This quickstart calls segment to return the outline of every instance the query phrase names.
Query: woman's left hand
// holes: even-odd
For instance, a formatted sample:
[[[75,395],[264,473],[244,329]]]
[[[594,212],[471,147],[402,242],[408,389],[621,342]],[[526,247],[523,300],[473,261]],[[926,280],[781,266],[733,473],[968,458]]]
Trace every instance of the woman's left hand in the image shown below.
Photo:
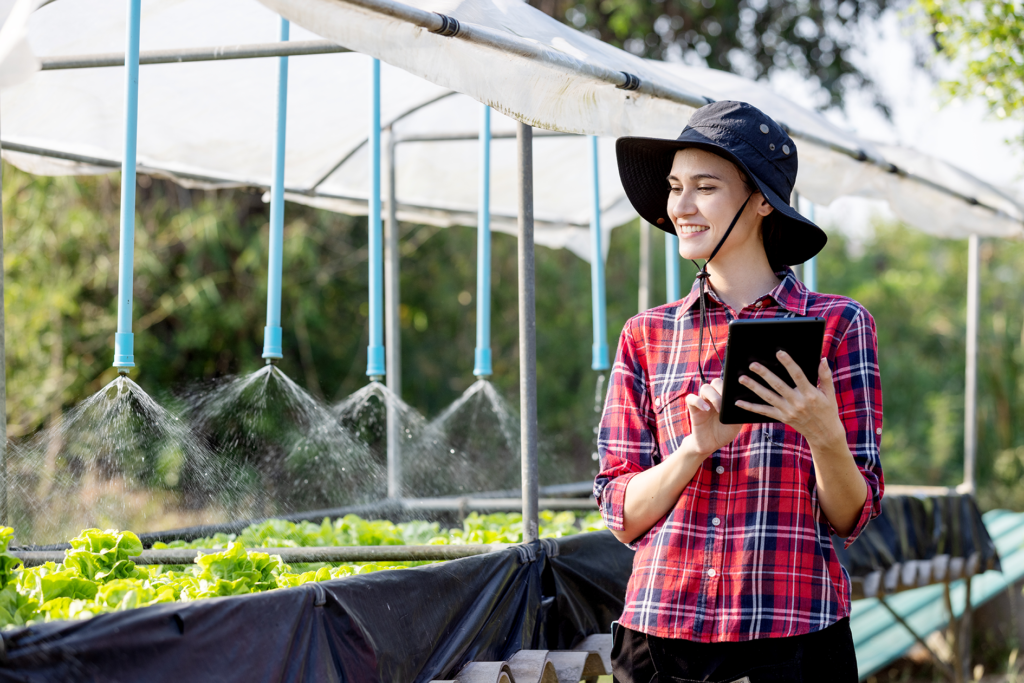
[[[746,410],[775,419],[791,427],[804,436],[812,447],[818,445],[827,446],[841,439],[844,445],[846,441],[845,430],[839,416],[832,374],[826,359],[822,357],[818,372],[820,388],[812,385],[802,370],[786,351],[778,351],[777,356],[796,384],[793,388],[761,364],[755,362],[750,365],[750,370],[765,380],[772,389],[766,387],[748,376],[741,376],[739,381],[765,401],[768,405],[737,401],[735,405]]]

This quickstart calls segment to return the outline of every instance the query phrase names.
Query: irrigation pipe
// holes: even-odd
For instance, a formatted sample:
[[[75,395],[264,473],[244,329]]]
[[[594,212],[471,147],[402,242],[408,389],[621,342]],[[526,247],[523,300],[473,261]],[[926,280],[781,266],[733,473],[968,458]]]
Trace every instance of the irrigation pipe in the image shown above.
[[[247,551],[278,555],[286,564],[299,563],[330,562],[335,563],[358,562],[413,561],[442,561],[485,554],[509,548],[511,544],[475,545],[364,546],[342,547],[247,548]],[[188,565],[193,563],[198,555],[223,552],[223,549],[168,548],[143,550],[141,556],[131,558],[137,565]],[[41,565],[47,562],[62,563],[65,559],[65,551],[55,550],[12,551],[28,567]]]
[[[347,53],[352,51],[323,39],[322,40],[296,41],[284,46],[277,42],[211,47],[140,51],[139,65],[217,61],[257,58],[299,56],[320,54]],[[98,53],[96,54],[39,57],[41,71],[89,68],[121,67],[125,65],[125,53]]]

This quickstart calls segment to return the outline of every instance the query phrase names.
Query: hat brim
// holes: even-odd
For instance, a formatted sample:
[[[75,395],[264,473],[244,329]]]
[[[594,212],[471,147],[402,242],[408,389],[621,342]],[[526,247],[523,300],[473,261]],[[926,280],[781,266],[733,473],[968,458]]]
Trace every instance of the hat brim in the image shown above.
[[[732,153],[714,142],[697,140],[672,140],[638,137],[623,137],[616,140],[616,156],[621,181],[628,199],[642,218],[656,227],[670,234],[675,234],[673,224],[667,213],[669,187],[667,179],[676,151],[688,148],[702,149],[727,159],[739,167],[756,186],[778,215],[775,220],[778,231],[778,255],[784,265],[795,265],[805,262],[820,252],[827,242],[827,236],[823,230],[800,213],[750,171],[746,164]]]

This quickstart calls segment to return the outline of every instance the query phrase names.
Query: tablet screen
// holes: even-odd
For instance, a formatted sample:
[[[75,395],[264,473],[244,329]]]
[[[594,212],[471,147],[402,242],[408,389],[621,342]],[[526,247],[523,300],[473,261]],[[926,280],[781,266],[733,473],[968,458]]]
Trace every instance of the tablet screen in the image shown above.
[[[789,373],[775,355],[780,350],[786,351],[801,368],[812,385],[817,385],[825,323],[824,318],[772,318],[737,320],[730,322],[723,378],[723,403],[720,421],[725,424],[766,423],[779,421],[737,407],[734,402],[738,400],[761,404],[766,403],[751,390],[739,383],[739,376],[745,375],[768,387],[766,382],[749,368],[750,363],[759,362],[791,386],[796,386]]]

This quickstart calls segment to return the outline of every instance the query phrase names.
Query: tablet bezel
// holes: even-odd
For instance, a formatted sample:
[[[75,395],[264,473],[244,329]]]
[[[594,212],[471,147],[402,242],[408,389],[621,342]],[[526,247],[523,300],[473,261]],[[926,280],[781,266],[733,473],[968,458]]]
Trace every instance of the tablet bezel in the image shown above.
[[[818,369],[823,350],[825,319],[818,317],[766,318],[734,320],[730,322],[723,376],[723,401],[720,419],[723,424],[776,423],[780,421],[737,407],[735,401],[742,400],[752,403],[766,404],[753,391],[739,383],[739,376],[745,375],[768,387],[766,382],[749,368],[750,363],[758,361],[791,386],[796,386],[789,373],[775,355],[778,350],[785,350],[803,370],[811,384],[816,386],[818,381]]]

